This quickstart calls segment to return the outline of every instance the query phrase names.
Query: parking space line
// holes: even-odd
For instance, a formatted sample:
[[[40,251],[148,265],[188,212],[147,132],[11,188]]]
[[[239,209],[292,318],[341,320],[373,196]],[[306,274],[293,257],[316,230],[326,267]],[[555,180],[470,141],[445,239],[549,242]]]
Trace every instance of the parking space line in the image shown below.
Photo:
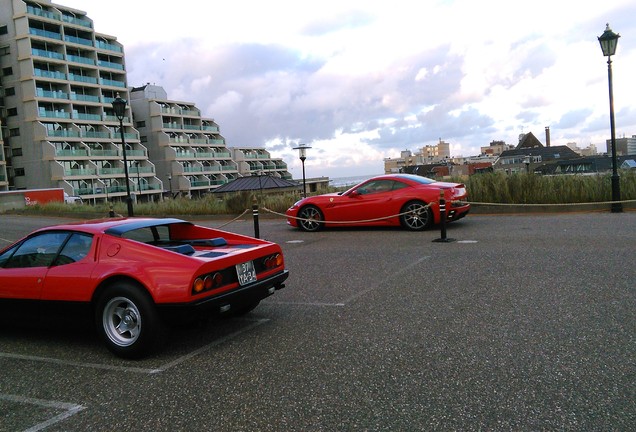
[[[222,344],[271,320],[268,319],[259,319],[244,328],[220,338],[202,347],[177,358],[156,368],[147,368],[123,366],[118,366],[95,363],[84,363],[53,358],[33,356],[0,352],[0,358],[16,359],[56,364],[66,366],[118,371],[122,372],[148,374],[156,374],[161,373],[190,359],[214,347]]]
[[[383,285],[387,282],[391,280],[397,275],[402,274],[408,271],[412,268],[431,258],[431,256],[423,256],[423,257],[391,274],[380,281],[376,284],[345,299],[344,303],[348,304],[353,302],[362,296],[368,293],[377,289]]]
[[[69,417],[78,413],[86,408],[85,406],[61,402],[55,401],[50,401],[14,395],[0,394],[0,400],[22,404],[28,404],[46,408],[50,408],[64,410],[64,412],[30,428],[26,429],[26,432],[33,432],[40,431]]]
[[[304,306],[309,306],[332,307],[343,307],[347,305],[344,303],[334,303],[312,302],[279,302],[271,301],[266,304],[279,305]]]
[[[164,371],[180,364],[191,358],[192,358],[214,347],[222,344],[265,323],[271,321],[268,319],[259,319],[246,327],[214,341],[202,347],[161,366],[149,373],[160,373]]]

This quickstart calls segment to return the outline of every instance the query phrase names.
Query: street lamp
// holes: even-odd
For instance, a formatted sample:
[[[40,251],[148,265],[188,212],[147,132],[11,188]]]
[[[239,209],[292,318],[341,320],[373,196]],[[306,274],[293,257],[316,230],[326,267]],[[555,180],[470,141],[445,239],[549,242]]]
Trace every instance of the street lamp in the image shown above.
[[[172,176],[170,175],[168,175],[169,185],[169,196],[172,197]]]
[[[526,166],[526,171],[529,175],[530,172],[531,155],[526,155],[523,160],[523,161]]]
[[[123,121],[126,109],[127,101],[120,97],[118,92],[115,99],[112,102],[112,106],[116,116],[118,118],[120,125],[120,131],[124,165],[125,171],[126,193],[127,208],[129,217],[134,217],[133,205],[130,192],[129,177],[128,167],[126,153],[126,145],[124,136]]]
[[[302,165],[303,185],[303,198],[307,198],[306,187],[305,166],[306,154],[306,150],[311,148],[312,147],[305,145],[307,144],[300,144],[292,149],[299,150],[299,157],[301,161]]]
[[[137,176],[139,193],[140,195],[142,190],[142,185],[140,179],[140,163],[139,161],[135,161],[136,168],[137,172]]]
[[[613,103],[613,86],[611,60],[611,56],[615,54],[618,39],[620,35],[613,32],[607,23],[605,32],[598,38],[604,56],[608,57],[608,75],[609,91],[610,113],[611,143],[612,163],[612,175],[611,180],[612,196],[611,213],[619,213],[623,211],[620,195],[620,184],[617,169],[616,141],[615,134],[614,104]]]

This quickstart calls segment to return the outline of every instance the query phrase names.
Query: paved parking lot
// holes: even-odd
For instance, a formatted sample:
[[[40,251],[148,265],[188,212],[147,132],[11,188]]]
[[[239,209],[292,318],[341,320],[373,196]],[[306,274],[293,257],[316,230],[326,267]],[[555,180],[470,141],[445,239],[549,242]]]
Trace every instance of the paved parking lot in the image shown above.
[[[113,430],[309,431],[522,430],[636,430],[636,212],[618,214],[603,213],[514,216],[470,216],[447,229],[453,243],[436,243],[440,231],[414,233],[393,229],[340,229],[308,234],[288,228],[280,219],[261,220],[260,236],[282,245],[290,273],[287,286],[245,317],[169,332],[162,350],[148,359],[131,362],[112,357],[85,324],[76,322],[35,326],[17,322],[0,327],[0,431],[35,430],[58,431]],[[0,244],[58,220],[1,215]],[[253,235],[251,219],[228,224],[227,230]],[[204,225],[217,226],[220,221],[204,221]]]

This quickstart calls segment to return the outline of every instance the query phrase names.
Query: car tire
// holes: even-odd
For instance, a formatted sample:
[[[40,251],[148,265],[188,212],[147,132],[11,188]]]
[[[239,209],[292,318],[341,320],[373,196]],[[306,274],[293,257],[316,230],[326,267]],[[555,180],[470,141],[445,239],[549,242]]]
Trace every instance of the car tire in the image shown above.
[[[324,217],[322,213],[318,207],[311,205],[307,205],[309,206],[302,207],[298,213],[299,220],[298,221],[298,226],[301,230],[309,232],[314,232],[318,231],[322,228],[323,224]]]
[[[431,209],[423,201],[410,201],[404,205],[400,213],[402,213],[401,219],[401,223],[404,228],[413,231],[421,231],[430,227],[433,222],[433,215]]]
[[[149,295],[140,287],[130,282],[118,282],[106,288],[96,303],[95,321],[98,332],[110,351],[123,358],[135,359],[145,356],[150,353],[155,346],[159,336],[160,324],[155,305]]]

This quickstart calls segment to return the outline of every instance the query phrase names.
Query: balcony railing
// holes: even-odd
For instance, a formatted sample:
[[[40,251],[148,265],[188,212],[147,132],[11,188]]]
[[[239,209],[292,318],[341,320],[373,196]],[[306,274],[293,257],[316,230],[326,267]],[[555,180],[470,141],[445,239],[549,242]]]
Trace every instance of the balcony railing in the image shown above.
[[[121,64],[113,62],[107,61],[98,60],[97,63],[98,66],[108,68],[122,70],[124,70],[124,66]]]
[[[61,54],[53,51],[44,50],[35,48],[32,48],[32,55],[40,57],[44,57],[54,59],[63,60],[64,58],[65,57]]]
[[[69,35],[65,36],[64,40],[68,42],[87,46],[93,46],[93,42],[92,40],[74,36],[67,36]]]
[[[38,88],[36,90],[36,95],[39,97],[49,98],[60,99],[68,99],[69,97],[68,93],[66,93],[60,90],[56,91],[42,90],[44,89]]]
[[[95,41],[95,47],[101,49],[107,50],[120,53],[122,52],[122,48],[119,46],[102,41],[97,40],[99,41]]]
[[[91,65],[95,65],[95,60],[87,57],[72,55],[67,55],[67,60],[70,62],[85,64]]]
[[[29,28],[29,32],[30,34],[48,38],[53,39],[60,40],[62,39],[62,35],[60,33],[49,31],[38,29],[33,28]]]
[[[66,74],[61,72],[53,71],[48,71],[39,69],[35,69],[34,72],[35,76],[36,76],[55,79],[66,80]]]
[[[88,152],[87,150],[75,149],[60,149],[55,152],[56,156],[65,157],[77,157],[88,156]]]
[[[98,80],[96,78],[87,76],[79,75],[71,73],[69,73],[69,80],[86,83],[97,84]]]

